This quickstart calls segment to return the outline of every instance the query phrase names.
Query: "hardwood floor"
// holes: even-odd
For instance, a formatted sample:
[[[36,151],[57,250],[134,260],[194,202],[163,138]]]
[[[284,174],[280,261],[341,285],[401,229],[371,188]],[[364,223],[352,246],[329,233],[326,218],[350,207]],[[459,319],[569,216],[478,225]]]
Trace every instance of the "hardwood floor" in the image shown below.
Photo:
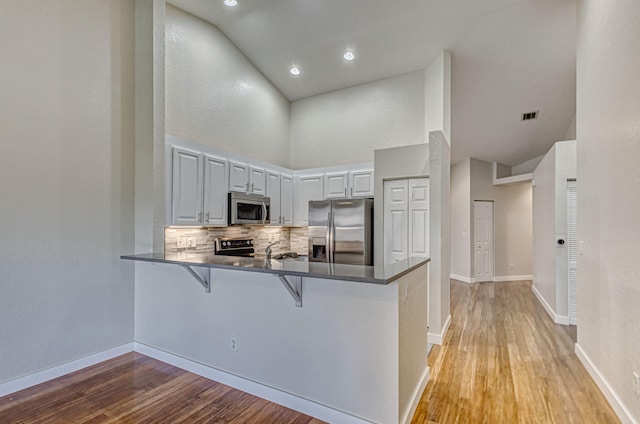
[[[49,424],[116,423],[256,423],[273,424],[277,423],[318,424],[322,422],[300,413],[177,368],[137,353],[131,353],[40,385],[0,398],[0,424],[29,424],[44,423]]]
[[[431,377],[413,419],[412,424],[483,423],[582,423],[589,424],[620,423],[614,413],[574,354],[575,327],[554,325],[531,291],[530,282],[512,282],[468,284],[453,281],[451,287],[451,327],[442,346],[434,346],[429,358]],[[48,423],[272,423],[319,424],[318,420],[136,353],[131,353],[0,399],[0,423],[23,424]]]
[[[429,356],[431,377],[411,424],[438,423],[590,423],[599,424],[620,422],[611,408],[574,353],[575,327],[555,325],[531,292],[531,282],[510,282],[470,284],[452,281],[451,290],[451,326],[442,346],[435,346]]]

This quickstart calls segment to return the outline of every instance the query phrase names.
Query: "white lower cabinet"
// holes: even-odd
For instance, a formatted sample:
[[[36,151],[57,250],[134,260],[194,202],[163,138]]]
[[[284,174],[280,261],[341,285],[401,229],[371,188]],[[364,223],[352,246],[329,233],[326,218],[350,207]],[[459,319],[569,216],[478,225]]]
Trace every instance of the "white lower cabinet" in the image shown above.
[[[429,253],[429,178],[423,178],[384,181],[383,193],[384,199],[384,242],[384,262],[388,264],[414,256],[423,257],[428,257]]]
[[[227,225],[227,160],[177,148],[173,148],[172,162],[172,216],[171,221],[172,225]]]

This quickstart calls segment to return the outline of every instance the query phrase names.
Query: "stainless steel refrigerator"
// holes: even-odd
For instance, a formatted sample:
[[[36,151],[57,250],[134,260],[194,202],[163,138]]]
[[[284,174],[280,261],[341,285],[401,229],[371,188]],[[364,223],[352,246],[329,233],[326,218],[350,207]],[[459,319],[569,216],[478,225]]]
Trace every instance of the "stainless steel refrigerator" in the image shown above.
[[[309,202],[309,261],[348,264],[373,265],[373,239],[372,235],[373,219],[373,199],[359,198],[357,199],[338,199]]]

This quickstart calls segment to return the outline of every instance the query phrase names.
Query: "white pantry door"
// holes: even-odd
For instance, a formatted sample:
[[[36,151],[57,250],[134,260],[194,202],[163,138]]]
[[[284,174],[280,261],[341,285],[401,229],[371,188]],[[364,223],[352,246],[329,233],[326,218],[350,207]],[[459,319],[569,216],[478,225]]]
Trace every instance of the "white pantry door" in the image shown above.
[[[575,181],[568,181],[567,194],[567,241],[568,247],[567,251],[568,265],[568,298],[569,304],[568,306],[570,325],[577,325],[577,286],[576,282],[577,264],[577,185]]]
[[[429,256],[429,178],[408,179],[409,187],[409,202],[408,245],[408,256],[425,257]]]
[[[474,201],[474,276],[475,282],[494,281],[494,241],[493,218],[493,202],[487,201]]]
[[[391,180],[389,181],[384,181],[384,235],[383,239],[385,256],[384,261],[385,265],[408,258],[408,181],[406,180]]]

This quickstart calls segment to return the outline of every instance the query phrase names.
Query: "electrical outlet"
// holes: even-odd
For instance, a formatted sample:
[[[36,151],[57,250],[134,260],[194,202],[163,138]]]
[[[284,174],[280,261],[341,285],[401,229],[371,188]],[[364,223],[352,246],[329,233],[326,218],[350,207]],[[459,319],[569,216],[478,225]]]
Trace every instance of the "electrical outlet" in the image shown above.
[[[177,240],[177,247],[180,248],[186,248],[187,246],[187,242],[186,237],[178,237]]]
[[[633,372],[633,390],[636,396],[639,397],[640,397],[640,372]]]
[[[196,237],[192,236],[193,237],[187,237],[187,247],[189,248],[193,248],[197,247],[196,244]]]
[[[238,338],[234,336],[232,337],[231,338],[231,344],[230,346],[232,351],[237,352],[238,350]]]

